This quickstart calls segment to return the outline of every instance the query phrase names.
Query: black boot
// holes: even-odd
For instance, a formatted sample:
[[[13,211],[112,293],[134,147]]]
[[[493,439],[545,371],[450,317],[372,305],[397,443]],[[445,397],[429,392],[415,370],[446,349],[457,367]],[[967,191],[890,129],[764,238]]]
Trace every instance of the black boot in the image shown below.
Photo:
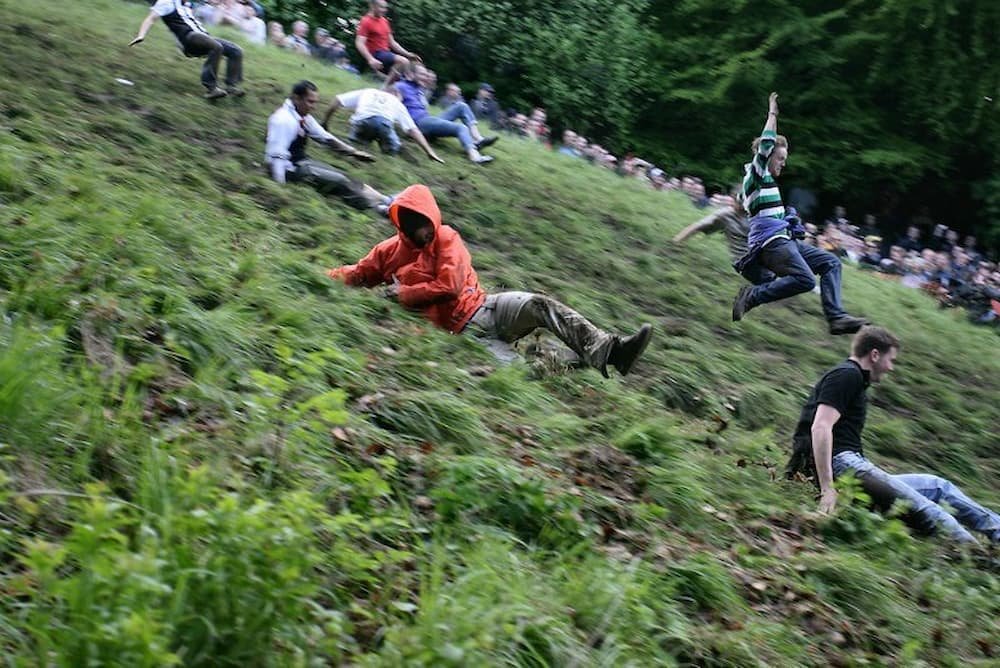
[[[616,338],[608,357],[607,363],[612,365],[623,376],[630,372],[635,362],[645,350],[651,338],[652,328],[651,324],[645,324],[634,334],[624,338]]]

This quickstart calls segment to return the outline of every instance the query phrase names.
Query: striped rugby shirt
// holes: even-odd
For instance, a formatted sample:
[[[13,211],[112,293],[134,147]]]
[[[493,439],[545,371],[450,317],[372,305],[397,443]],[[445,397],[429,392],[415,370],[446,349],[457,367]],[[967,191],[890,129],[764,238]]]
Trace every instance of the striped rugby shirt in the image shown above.
[[[768,169],[768,160],[774,149],[777,136],[776,132],[766,129],[761,136],[757,151],[751,162],[745,165],[745,173],[742,184],[742,190],[744,207],[751,218],[764,217],[785,219],[785,211],[777,183]]]

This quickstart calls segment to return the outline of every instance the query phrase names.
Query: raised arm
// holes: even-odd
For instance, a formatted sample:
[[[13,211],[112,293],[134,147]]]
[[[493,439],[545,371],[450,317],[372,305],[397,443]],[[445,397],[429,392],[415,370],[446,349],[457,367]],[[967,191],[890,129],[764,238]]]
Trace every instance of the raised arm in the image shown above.
[[[135,38],[129,43],[129,46],[133,46],[142,42],[155,21],[159,18],[159,15],[152,9],[145,18],[140,26]]]
[[[837,500],[837,492],[833,484],[832,461],[833,427],[839,420],[841,416],[840,411],[831,405],[820,403],[817,408],[811,428],[811,432],[814,461],[821,494],[819,511],[828,514],[834,510]]]
[[[769,94],[769,104],[767,120],[763,129],[762,136],[771,133],[773,136],[777,134],[778,103],[777,104],[778,95],[775,91]]]

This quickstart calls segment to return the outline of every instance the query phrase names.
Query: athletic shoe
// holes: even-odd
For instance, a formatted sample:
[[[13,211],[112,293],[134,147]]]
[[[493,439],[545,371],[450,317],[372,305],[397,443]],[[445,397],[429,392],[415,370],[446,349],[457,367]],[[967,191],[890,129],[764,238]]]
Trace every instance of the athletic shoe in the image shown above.
[[[492,136],[490,137],[485,137],[476,142],[475,146],[477,150],[481,150],[494,144],[499,140],[499,136]]]
[[[213,89],[207,91],[204,95],[205,99],[209,99],[209,100],[222,98],[228,95],[227,91],[223,89],[218,87],[214,87]]]
[[[487,164],[493,161],[495,157],[484,155],[479,155],[471,160],[476,164]]]
[[[829,321],[829,331],[831,335],[852,334],[858,331],[864,326],[870,323],[864,318],[850,316],[845,314],[845,315]]]
[[[652,326],[645,323],[635,334],[625,338],[617,338],[608,357],[607,363],[612,365],[623,376],[630,372],[635,362],[645,350],[651,338]]]
[[[246,94],[244,89],[237,86],[231,86],[227,88],[227,92],[229,96],[238,97],[242,97]]]
[[[732,320],[736,322],[740,321],[746,312],[750,310],[749,300],[752,290],[752,286],[743,286],[734,300],[732,310]]]

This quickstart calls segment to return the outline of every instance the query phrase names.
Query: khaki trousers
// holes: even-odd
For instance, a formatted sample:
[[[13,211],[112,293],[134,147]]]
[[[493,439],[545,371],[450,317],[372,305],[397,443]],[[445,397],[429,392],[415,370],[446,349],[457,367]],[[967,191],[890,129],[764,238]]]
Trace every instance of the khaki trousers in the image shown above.
[[[476,336],[498,339],[506,343],[511,343],[526,336],[538,328],[544,328],[556,336],[581,358],[585,364],[600,369],[605,365],[615,340],[613,336],[597,327],[579,313],[554,299],[540,294],[524,292],[502,292],[488,295],[484,304],[474,315],[469,323],[469,331]]]

